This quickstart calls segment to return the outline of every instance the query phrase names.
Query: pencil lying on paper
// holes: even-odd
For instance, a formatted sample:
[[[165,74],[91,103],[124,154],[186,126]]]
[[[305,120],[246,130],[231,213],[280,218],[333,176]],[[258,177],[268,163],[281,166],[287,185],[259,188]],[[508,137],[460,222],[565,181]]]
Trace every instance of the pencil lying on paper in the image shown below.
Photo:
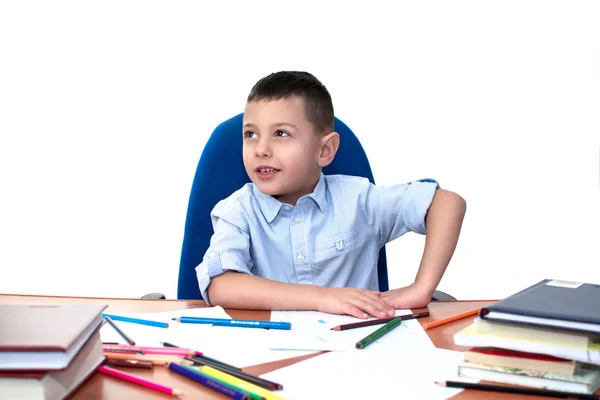
[[[287,322],[259,321],[261,320],[244,320],[228,319],[210,318],[188,317],[182,316],[184,317],[173,318],[171,319],[183,323],[208,324],[219,326],[226,326],[252,328],[265,328],[274,329],[291,330],[291,323]]]
[[[232,385],[238,389],[247,392],[251,398],[255,398],[269,400],[284,400],[282,397],[268,390],[226,373],[208,366],[202,367],[186,367],[192,369],[196,369],[199,373],[207,375],[228,385]]]
[[[401,325],[401,317],[395,317],[394,319],[372,333],[363,339],[356,343],[355,347],[358,349],[363,349],[368,346],[372,343],[398,326]]]
[[[134,323],[144,325],[163,328],[168,328],[169,324],[165,322],[148,320],[144,319],[129,317],[122,316],[110,314],[102,314],[102,317],[106,318],[107,316],[111,318],[115,321],[118,321]]]
[[[103,349],[106,353],[106,351],[116,352],[123,351],[129,351],[141,353],[146,354],[167,355],[176,356],[198,356],[203,353],[196,351],[188,349],[180,348],[158,347],[139,346],[117,345],[111,345],[103,344]]]
[[[204,374],[200,374],[188,367],[173,363],[169,363],[168,368],[172,371],[195,381],[203,385],[213,389],[230,398],[238,400],[246,400],[250,398],[246,392],[225,384],[211,377]]]
[[[184,359],[194,362],[194,364],[202,366],[208,366],[249,382],[269,390],[283,390],[283,385],[265,379],[254,375],[249,374],[243,371],[230,368],[220,365],[214,363],[210,363],[197,357],[187,357]]]
[[[117,366],[135,368],[147,369],[151,369],[154,367],[154,363],[151,361],[147,361],[128,359],[121,359],[107,358],[104,364],[111,366]]]
[[[133,340],[120,329],[113,321],[110,316],[105,316],[104,319],[129,345],[135,345],[135,341]]]
[[[147,354],[149,355],[138,354],[118,353],[109,352],[105,351],[104,353],[105,357],[113,359],[131,360],[148,361],[152,362],[155,365],[166,365],[170,362],[184,363],[188,363],[193,364],[193,361],[188,361],[181,357],[176,356],[156,355]]]
[[[485,384],[454,381],[438,381],[437,384],[442,386],[454,388],[471,389],[476,390],[519,394],[537,396],[542,396],[559,398],[582,399],[599,400],[600,396],[592,394],[584,394],[568,392],[556,391],[552,390],[520,387],[515,387],[495,385]]]
[[[395,317],[385,318],[379,319],[375,319],[359,322],[340,325],[331,328],[331,330],[339,331],[374,325],[385,324],[389,322],[398,317],[400,317],[403,321],[416,318],[428,317],[431,314],[428,312],[421,312],[407,315],[402,315]]]
[[[147,380],[140,378],[130,374],[104,366],[101,366],[97,369],[100,373],[137,384],[141,386],[165,393],[178,397],[184,394],[182,391],[172,388]]]
[[[195,356],[198,360],[201,360],[206,362],[207,363],[213,363],[211,364],[221,365],[228,368],[236,370],[241,370],[241,368],[232,365],[216,359],[209,357],[204,354],[200,352],[197,352],[201,354],[199,354]],[[171,348],[180,348],[180,347],[168,342],[161,342],[161,343],[164,347]]]
[[[468,311],[455,315],[442,319],[428,323],[423,325],[424,330],[427,330],[456,321],[472,316],[477,315],[481,308],[479,308],[472,310]]]

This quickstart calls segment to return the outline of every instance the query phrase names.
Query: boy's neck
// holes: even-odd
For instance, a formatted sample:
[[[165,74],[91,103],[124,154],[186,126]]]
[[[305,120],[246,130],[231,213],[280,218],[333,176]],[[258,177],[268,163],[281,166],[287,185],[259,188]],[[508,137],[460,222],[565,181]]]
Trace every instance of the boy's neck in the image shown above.
[[[313,194],[319,182],[321,177],[321,172],[315,182],[309,186],[309,189],[300,192],[293,195],[273,195],[272,197],[283,203],[289,204],[293,206],[296,206],[297,201],[301,198],[307,195]],[[288,196],[292,196],[293,197],[288,197]]]

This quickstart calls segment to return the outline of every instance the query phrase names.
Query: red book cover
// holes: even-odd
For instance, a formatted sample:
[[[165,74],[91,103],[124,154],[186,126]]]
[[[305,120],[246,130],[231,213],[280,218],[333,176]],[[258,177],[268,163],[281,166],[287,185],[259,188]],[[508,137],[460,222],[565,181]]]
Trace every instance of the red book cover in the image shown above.
[[[498,348],[488,347],[478,347],[469,349],[470,352],[473,352],[490,355],[497,356],[511,357],[527,359],[543,361],[556,362],[571,362],[571,360],[564,359],[542,354],[530,353]]]

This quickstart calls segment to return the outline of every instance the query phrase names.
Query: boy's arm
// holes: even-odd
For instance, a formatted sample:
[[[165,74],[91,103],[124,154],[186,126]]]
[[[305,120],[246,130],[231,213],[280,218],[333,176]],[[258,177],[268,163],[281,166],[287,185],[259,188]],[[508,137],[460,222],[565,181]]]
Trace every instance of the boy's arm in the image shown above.
[[[316,310],[336,314],[348,314],[360,318],[367,318],[369,315],[378,318],[393,316],[395,311],[382,299],[380,293],[356,288],[327,288],[314,285],[283,283],[252,275],[231,271],[227,271],[220,275],[213,277],[208,288],[208,292],[212,304],[227,308],[265,310]]]
[[[466,202],[462,197],[455,193],[441,189],[437,189],[426,216],[426,240],[423,254],[417,275],[414,283],[407,287],[388,291],[382,294],[382,298],[394,308],[412,308],[423,307],[428,304],[433,293],[437,287],[454,252],[457,243],[466,209]]]

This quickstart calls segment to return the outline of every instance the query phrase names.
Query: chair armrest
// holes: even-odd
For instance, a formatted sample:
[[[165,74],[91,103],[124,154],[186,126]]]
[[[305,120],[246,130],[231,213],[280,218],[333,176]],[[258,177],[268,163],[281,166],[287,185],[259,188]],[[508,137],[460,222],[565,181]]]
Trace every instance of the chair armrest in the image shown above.
[[[158,299],[156,300],[162,299],[166,299],[166,297],[164,294],[155,292],[153,293],[149,293],[141,297],[141,299]]]
[[[458,300],[454,297],[442,291],[435,290],[433,296],[432,295],[432,300],[445,301],[454,301]]]

